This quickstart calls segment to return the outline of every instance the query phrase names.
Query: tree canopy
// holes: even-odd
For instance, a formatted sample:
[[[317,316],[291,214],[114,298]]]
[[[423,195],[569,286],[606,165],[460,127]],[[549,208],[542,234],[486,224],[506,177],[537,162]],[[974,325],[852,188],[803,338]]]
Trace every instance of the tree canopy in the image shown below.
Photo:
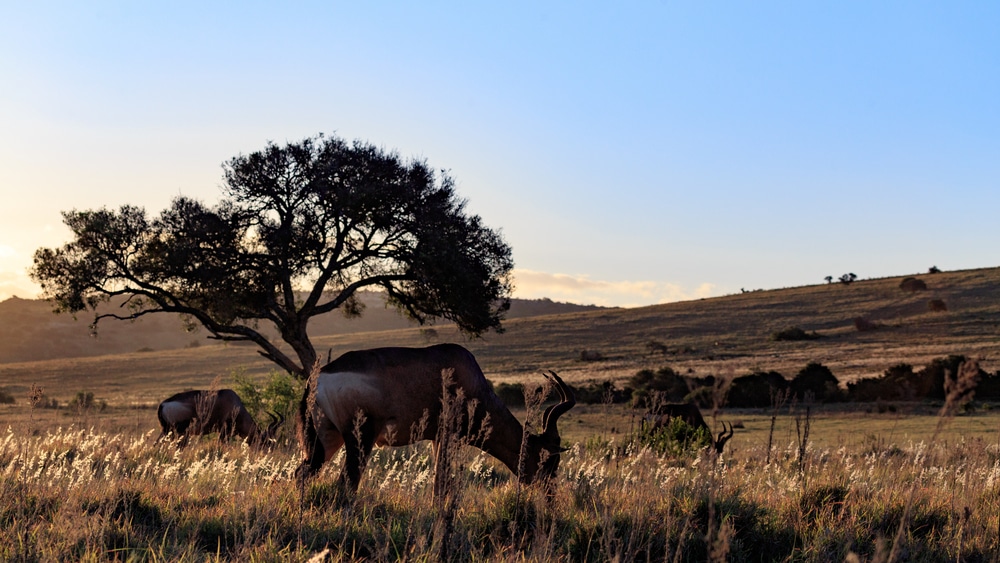
[[[367,143],[322,135],[282,146],[270,143],[261,151],[235,157],[224,165],[223,197],[215,207],[181,196],[153,219],[142,208],[126,205],[119,208],[63,212],[63,217],[74,238],[62,247],[37,249],[31,274],[59,312],[94,311],[94,328],[103,318],[134,319],[156,312],[179,313],[193,325],[202,324],[216,340],[255,342],[261,354],[299,377],[307,377],[318,359],[307,332],[309,318],[339,309],[351,316],[362,313],[356,294],[361,289],[382,289],[391,304],[421,323],[437,317],[453,321],[466,335],[477,336],[490,329],[499,331],[510,302],[512,251],[499,232],[484,226],[480,217],[465,212],[465,201],[456,196],[453,179],[445,172],[436,173],[422,161],[410,161]],[[268,340],[258,327],[273,325],[296,358]],[[123,295],[125,304],[119,312],[97,314],[98,304]]]

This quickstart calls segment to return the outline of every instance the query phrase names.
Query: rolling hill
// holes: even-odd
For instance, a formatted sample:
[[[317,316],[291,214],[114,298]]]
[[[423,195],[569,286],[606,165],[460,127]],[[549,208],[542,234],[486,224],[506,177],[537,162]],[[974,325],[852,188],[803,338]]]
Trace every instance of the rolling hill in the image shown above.
[[[413,327],[324,334],[314,331],[316,348],[335,356],[347,350],[389,345],[418,346],[441,341],[460,341],[476,354],[488,376],[495,381],[519,381],[544,369],[556,369],[570,382],[627,378],[640,369],[670,366],[679,371],[699,375],[741,375],[756,369],[776,370],[790,378],[809,362],[822,362],[843,382],[880,374],[898,362],[920,367],[936,358],[955,353],[979,359],[984,370],[996,371],[1000,366],[1000,267],[917,275],[927,288],[913,291],[900,288],[905,276],[744,293],[715,298],[627,309],[595,309],[511,318],[505,324],[506,332],[466,343],[452,325],[437,325],[432,332]],[[260,375],[274,368],[249,346],[208,344],[185,348],[192,336],[186,333],[175,348],[141,351],[147,342],[121,335],[129,345],[125,354],[0,363],[0,385],[20,394],[31,382],[69,397],[84,388],[110,400],[151,402],[181,388],[205,386],[236,368]],[[51,340],[52,326],[25,326],[34,321],[0,318],[5,330],[32,332],[35,345],[59,346]],[[820,336],[815,340],[785,341],[771,339],[773,334],[793,326]],[[931,310],[930,300],[943,301],[947,310]],[[122,324],[124,330],[136,330],[134,325]]]
[[[92,336],[89,326],[93,314],[82,313],[75,319],[70,314],[54,314],[48,301],[13,298],[0,302],[0,364],[8,363],[121,354],[140,351],[147,352],[191,348],[218,343],[208,338],[208,332],[199,327],[188,332],[179,316],[172,314],[153,314],[132,322],[117,321],[108,319],[101,322],[97,334]],[[360,318],[349,319],[337,312],[315,317],[310,321],[310,334],[315,337],[411,328],[418,325],[387,305],[381,293],[363,292],[359,296],[365,312]],[[596,310],[600,307],[557,302],[546,299],[531,300],[513,299],[508,319],[553,314]],[[118,306],[113,304],[100,307],[100,313],[113,312]],[[273,331],[269,338],[278,339]]]

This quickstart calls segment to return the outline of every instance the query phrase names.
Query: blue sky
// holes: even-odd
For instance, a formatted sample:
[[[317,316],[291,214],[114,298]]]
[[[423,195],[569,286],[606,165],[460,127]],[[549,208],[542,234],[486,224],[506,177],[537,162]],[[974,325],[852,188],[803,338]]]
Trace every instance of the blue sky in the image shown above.
[[[6,4],[0,15],[0,298],[35,295],[25,273],[35,249],[67,241],[59,211],[137,204],[156,214],[180,193],[214,203],[220,196],[221,163],[238,154],[323,133],[369,141],[451,172],[470,210],[501,231],[514,249],[519,297],[629,306],[812,283],[848,272],[869,277],[998,265],[996,214],[1000,200],[1000,3],[862,2],[633,3],[627,6],[581,2],[493,3],[38,2]]]

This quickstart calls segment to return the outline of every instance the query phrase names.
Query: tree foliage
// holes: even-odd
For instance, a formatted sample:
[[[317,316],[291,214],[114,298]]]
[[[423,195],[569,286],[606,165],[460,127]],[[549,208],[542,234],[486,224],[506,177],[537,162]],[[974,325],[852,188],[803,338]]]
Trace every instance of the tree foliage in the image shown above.
[[[127,205],[120,208],[63,212],[63,217],[74,238],[61,248],[36,250],[32,275],[59,312],[95,311],[94,326],[103,318],[134,319],[153,312],[181,313],[193,325],[202,324],[216,340],[253,342],[267,358],[300,377],[306,377],[318,358],[306,331],[310,318],[339,309],[350,316],[362,313],[356,293],[363,288],[384,290],[390,303],[421,323],[434,318],[449,319],[471,337],[500,328],[511,294],[512,251],[499,233],[485,226],[479,217],[465,212],[465,202],[456,196],[453,179],[445,172],[436,173],[422,161],[403,162],[398,155],[366,143],[321,136],[281,146],[269,143],[263,151],[237,156],[224,165],[224,197],[213,207],[181,196],[157,217],[149,218],[144,209]],[[125,296],[127,307],[118,313],[96,313],[97,305],[116,296]],[[258,325],[273,325],[294,355],[265,337]]]

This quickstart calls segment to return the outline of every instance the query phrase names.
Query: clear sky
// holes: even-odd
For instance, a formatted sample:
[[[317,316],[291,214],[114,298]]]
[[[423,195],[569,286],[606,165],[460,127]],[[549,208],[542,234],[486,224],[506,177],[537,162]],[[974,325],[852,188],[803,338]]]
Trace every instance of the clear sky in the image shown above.
[[[41,2],[4,2],[0,15],[0,297],[37,295],[26,273],[35,249],[68,241],[59,211],[138,204],[154,216],[180,193],[212,204],[221,196],[222,163],[236,155],[322,133],[362,139],[450,171],[471,211],[502,232],[515,251],[517,297],[627,306],[814,283],[848,272],[867,277],[1000,265],[1000,2],[329,2]]]

